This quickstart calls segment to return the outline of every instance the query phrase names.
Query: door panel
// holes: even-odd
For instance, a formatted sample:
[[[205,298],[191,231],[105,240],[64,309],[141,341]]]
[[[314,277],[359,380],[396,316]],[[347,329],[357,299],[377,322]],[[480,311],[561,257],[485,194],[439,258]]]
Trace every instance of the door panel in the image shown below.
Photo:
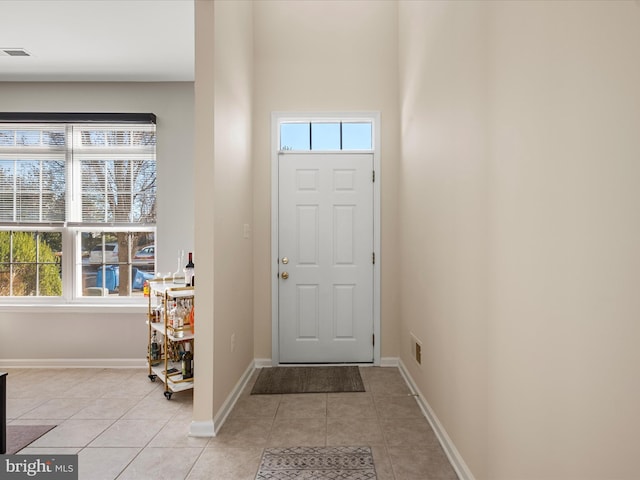
[[[373,221],[373,155],[333,153],[329,154],[280,154],[279,159],[279,289],[278,294],[280,363],[300,363],[373,362],[373,265],[372,261],[374,228]],[[288,278],[283,278],[283,272],[288,273]],[[282,263],[285,256],[288,263]]]

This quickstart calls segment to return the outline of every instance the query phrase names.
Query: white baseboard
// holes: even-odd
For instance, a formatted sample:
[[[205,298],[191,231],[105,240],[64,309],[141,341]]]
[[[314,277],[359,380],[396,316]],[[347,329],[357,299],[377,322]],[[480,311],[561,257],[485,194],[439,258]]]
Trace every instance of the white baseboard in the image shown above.
[[[272,359],[268,358],[255,358],[254,361],[255,368],[267,368],[273,366],[272,361]]]
[[[381,359],[380,366],[383,367],[398,367],[399,365],[399,358],[397,357],[382,357]]]
[[[192,437],[211,437],[215,436],[214,422],[211,420],[207,420],[205,421],[192,421],[190,425],[188,435]]]
[[[432,409],[418,388],[401,359],[398,359],[398,364],[400,371],[410,388],[416,395],[416,399],[420,407],[435,433],[450,462],[457,474],[460,480],[475,480],[475,478],[449,436]]]
[[[242,391],[251,377],[252,374],[255,369],[255,360],[249,363],[249,365],[230,393],[213,420],[213,437],[219,432],[238,399]]]
[[[106,359],[102,358],[94,359],[81,359],[72,358],[68,359],[0,359],[0,369],[5,368],[147,368],[147,363],[145,358],[114,359]]]

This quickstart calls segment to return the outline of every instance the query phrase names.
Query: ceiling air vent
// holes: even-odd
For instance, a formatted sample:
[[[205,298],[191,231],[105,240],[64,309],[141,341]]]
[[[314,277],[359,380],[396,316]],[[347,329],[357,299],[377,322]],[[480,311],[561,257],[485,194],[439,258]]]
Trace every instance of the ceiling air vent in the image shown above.
[[[4,56],[21,57],[32,56],[25,49],[19,48],[0,48],[0,55]]]

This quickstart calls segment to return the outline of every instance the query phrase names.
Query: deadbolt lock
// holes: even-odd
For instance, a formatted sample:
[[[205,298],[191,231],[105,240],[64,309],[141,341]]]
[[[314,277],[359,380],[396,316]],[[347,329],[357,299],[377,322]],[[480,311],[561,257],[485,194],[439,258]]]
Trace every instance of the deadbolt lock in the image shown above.
[[[282,263],[284,264],[288,264],[289,262],[289,261],[288,257],[283,257],[282,259]]]

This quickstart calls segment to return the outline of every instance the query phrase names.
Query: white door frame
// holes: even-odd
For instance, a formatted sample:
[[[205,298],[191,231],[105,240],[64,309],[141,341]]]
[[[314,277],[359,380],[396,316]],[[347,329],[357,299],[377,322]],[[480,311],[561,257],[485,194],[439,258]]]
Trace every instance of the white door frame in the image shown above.
[[[273,112],[271,120],[271,267],[272,340],[272,365],[277,366],[280,358],[279,337],[279,280],[278,247],[279,243],[278,232],[278,208],[279,179],[278,170],[279,141],[279,124],[288,121],[303,121],[308,122],[321,121],[325,122],[332,121],[366,121],[372,123],[372,134],[373,152],[367,150],[366,153],[373,153],[373,159],[375,175],[374,190],[374,237],[373,241],[375,255],[373,297],[373,333],[375,337],[373,365],[379,366],[381,361],[380,306],[380,269],[382,262],[380,247],[381,230],[380,225],[380,194],[381,188],[380,155],[380,112],[316,113],[297,113]],[[361,151],[353,151],[353,153],[364,153]],[[294,153],[303,153],[298,150]]]

